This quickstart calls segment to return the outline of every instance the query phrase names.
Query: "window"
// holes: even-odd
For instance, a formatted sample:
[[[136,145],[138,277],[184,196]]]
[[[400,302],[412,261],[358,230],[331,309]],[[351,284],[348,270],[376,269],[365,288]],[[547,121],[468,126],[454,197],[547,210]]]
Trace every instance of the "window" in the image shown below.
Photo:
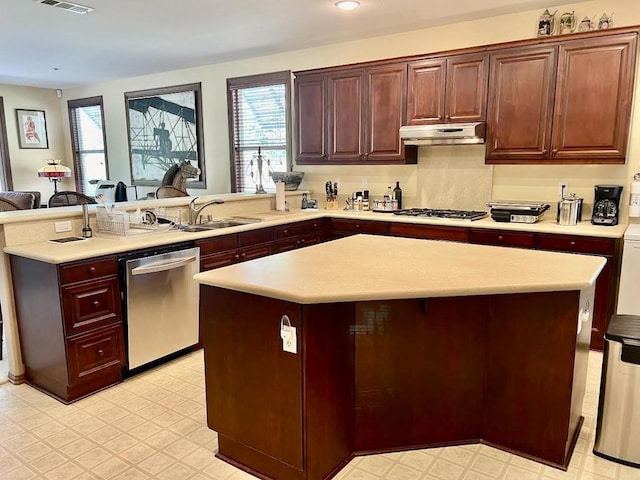
[[[102,96],[68,101],[68,104],[74,161],[75,179],[77,191],[90,195],[94,195],[97,181],[108,179],[106,143],[102,98]]]
[[[288,171],[290,166],[290,95],[291,71],[227,79],[231,165],[232,192],[255,192],[259,182],[258,155],[259,150],[263,159],[262,184],[265,189],[275,192],[275,186],[269,175],[269,171]]]

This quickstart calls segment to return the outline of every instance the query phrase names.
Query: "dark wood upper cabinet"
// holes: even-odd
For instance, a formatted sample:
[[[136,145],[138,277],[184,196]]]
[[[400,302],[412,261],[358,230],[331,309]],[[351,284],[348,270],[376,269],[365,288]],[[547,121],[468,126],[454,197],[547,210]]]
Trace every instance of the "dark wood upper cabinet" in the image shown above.
[[[629,130],[637,48],[637,32],[614,35],[605,35],[561,41],[558,45],[539,48],[520,48],[491,54],[486,154],[487,163],[552,163],[556,164],[615,163],[621,164],[625,162]]]
[[[444,58],[429,59],[410,63],[408,69],[407,124],[411,125],[484,121],[486,116],[488,62],[486,53],[460,55]]]
[[[365,78],[363,69],[354,70],[330,74],[328,78],[329,100],[329,124],[328,146],[329,158],[335,161],[359,161],[363,152],[365,131],[362,126],[363,116]]]
[[[483,46],[449,52],[333,67],[296,73],[295,90],[296,98],[297,164],[392,164],[417,162],[417,146],[404,146],[399,137],[399,126],[486,121],[486,164],[620,164],[625,162],[633,97],[639,26]]]
[[[445,118],[446,122],[477,122],[486,120],[488,69],[488,55],[484,53],[453,56],[448,59],[447,65],[446,113]]]
[[[435,59],[413,62],[408,65],[408,73],[407,124],[411,125],[444,123],[445,113],[446,59]]]
[[[365,122],[365,160],[372,161],[403,161],[405,156],[404,146],[399,135],[399,131],[406,113],[406,95],[407,75],[406,64],[402,63],[366,70],[366,108],[367,118]]]
[[[486,155],[487,163],[514,163],[514,160],[528,160],[538,162],[547,160],[550,147],[556,64],[557,46],[513,49],[505,52],[498,52],[490,54],[490,72],[486,146]]]
[[[407,70],[404,62],[362,68],[339,68],[321,73],[296,73],[296,100],[298,143],[297,163],[305,164],[415,163],[417,159],[417,147],[405,147],[399,136],[399,129],[406,115]]]
[[[564,163],[588,161],[595,158],[599,163],[624,163],[626,154],[637,46],[637,34],[628,34],[609,37],[568,42],[561,44],[559,48],[558,68],[551,155],[553,159],[560,160]]]
[[[326,158],[325,141],[327,130],[327,85],[327,75],[307,75],[296,80],[295,87],[295,101],[297,142],[297,159],[305,161],[318,161]]]

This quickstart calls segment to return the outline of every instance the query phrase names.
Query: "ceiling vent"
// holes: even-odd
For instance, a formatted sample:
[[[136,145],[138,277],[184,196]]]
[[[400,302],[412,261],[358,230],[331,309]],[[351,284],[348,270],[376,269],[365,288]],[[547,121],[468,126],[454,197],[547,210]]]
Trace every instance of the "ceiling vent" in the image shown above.
[[[63,9],[70,12],[78,14],[85,14],[89,13],[95,9],[93,8],[78,4],[64,1],[52,0],[36,0],[37,3],[39,3]]]

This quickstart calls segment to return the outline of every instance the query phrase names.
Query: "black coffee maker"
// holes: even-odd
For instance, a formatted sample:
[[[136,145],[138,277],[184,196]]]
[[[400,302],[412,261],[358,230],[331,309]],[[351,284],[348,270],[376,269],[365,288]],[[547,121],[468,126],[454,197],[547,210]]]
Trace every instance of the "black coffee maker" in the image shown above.
[[[600,225],[613,226],[618,224],[620,200],[623,186],[613,185],[596,185],[594,188],[594,205],[591,223],[595,225]]]

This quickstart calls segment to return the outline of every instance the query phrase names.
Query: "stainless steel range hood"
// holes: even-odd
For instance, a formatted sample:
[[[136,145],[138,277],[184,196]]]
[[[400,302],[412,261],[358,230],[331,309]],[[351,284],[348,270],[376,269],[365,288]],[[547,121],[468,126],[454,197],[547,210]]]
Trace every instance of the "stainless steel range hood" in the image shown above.
[[[474,123],[458,123],[427,125],[420,125],[402,126],[400,129],[400,136],[406,145],[417,145],[421,146],[428,145],[485,144],[485,128],[486,124],[482,122]]]

